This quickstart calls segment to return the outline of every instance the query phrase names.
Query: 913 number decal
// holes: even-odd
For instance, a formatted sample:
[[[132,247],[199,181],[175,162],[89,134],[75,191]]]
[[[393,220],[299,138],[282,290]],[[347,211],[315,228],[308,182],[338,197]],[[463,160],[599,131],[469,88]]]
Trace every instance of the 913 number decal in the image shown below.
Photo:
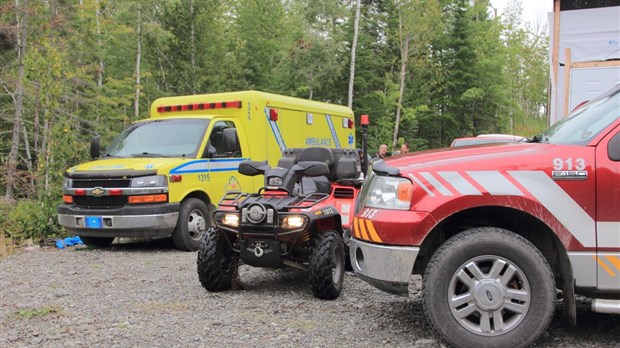
[[[586,166],[586,161],[582,158],[578,158],[574,159],[569,157],[564,159],[558,157],[553,159],[553,170],[585,170]]]

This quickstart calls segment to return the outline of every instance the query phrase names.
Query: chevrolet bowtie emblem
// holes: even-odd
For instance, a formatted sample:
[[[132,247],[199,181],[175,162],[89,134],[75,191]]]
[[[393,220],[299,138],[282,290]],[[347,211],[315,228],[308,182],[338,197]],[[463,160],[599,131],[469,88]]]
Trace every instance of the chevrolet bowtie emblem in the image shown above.
[[[92,190],[91,189],[91,194],[95,196],[100,196],[104,194],[105,192],[105,190],[100,187],[97,187]]]

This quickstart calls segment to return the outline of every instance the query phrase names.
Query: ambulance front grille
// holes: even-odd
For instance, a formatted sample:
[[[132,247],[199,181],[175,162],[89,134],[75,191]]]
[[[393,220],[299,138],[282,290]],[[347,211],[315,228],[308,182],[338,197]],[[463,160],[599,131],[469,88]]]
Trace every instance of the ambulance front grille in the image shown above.
[[[73,196],[75,206],[85,208],[113,208],[122,207],[127,204],[127,196],[103,196],[99,197],[89,196]]]
[[[130,179],[72,179],[72,188],[84,188],[86,189],[98,187],[105,188],[125,188],[130,186]]]

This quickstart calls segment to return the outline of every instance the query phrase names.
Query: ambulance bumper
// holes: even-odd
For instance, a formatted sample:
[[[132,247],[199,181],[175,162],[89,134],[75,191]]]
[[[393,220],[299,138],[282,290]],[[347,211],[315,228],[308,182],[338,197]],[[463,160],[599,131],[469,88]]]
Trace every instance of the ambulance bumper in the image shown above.
[[[416,259],[421,248],[416,247],[394,246],[369,243],[352,237],[349,242],[349,248],[351,264],[358,278],[363,280],[381,290],[390,293],[402,296],[408,296],[408,287]]]
[[[180,205],[176,204],[162,204],[120,208],[111,210],[91,209],[84,209],[66,205],[60,205],[57,210],[58,223],[65,228],[68,232],[82,236],[95,237],[165,237],[171,235],[177,223]]]

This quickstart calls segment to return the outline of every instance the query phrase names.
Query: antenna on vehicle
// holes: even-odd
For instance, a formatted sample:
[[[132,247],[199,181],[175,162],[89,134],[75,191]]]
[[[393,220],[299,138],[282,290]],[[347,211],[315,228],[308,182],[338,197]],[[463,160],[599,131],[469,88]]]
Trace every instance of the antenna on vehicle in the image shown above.
[[[367,142],[367,130],[369,123],[369,116],[364,114],[361,116],[362,138],[362,154],[363,158],[361,159],[362,163],[362,172],[365,178],[368,169],[368,165]]]

